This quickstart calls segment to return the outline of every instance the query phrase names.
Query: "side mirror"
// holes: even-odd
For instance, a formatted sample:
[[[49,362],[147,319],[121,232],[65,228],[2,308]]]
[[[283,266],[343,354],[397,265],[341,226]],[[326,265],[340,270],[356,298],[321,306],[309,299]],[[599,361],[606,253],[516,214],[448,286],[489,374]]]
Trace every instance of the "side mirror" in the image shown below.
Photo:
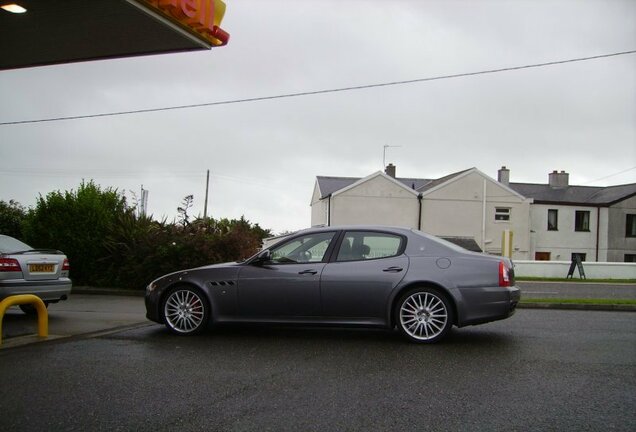
[[[271,261],[272,257],[271,251],[267,249],[260,252],[256,257],[256,259],[252,262],[255,264],[262,264],[266,262]]]

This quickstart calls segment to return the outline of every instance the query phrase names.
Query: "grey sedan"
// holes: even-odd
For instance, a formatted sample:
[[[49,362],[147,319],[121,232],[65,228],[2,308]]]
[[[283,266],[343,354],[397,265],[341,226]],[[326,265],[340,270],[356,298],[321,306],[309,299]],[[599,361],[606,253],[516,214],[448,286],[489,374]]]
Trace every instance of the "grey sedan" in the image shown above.
[[[62,300],[66,300],[71,291],[72,283],[69,277],[70,264],[67,258],[61,251],[48,249],[36,249],[10,236],[0,235],[0,301],[11,295],[28,294],[34,294],[41,298],[46,305]],[[29,304],[19,306],[26,313],[35,313],[35,308]]]
[[[418,343],[434,343],[444,338],[453,325],[460,327],[503,319],[512,315],[520,298],[519,289],[515,287],[512,262],[506,258],[470,252],[446,241],[416,230],[378,226],[344,226],[315,228],[299,231],[243,262],[212,265],[168,274],[150,283],[146,290],[145,301],[148,319],[165,325],[171,331],[182,336],[202,332],[211,323],[262,323],[347,326],[351,325],[396,328],[407,338]]]

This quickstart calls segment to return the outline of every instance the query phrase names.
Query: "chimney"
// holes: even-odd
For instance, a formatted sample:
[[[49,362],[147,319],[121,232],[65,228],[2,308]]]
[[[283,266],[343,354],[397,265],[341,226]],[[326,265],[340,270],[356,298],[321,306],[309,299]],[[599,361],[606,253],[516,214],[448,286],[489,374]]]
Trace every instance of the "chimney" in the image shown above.
[[[511,171],[504,166],[502,166],[502,167],[498,172],[498,182],[499,182],[507,186],[509,186],[510,172]]]
[[[553,188],[565,188],[569,186],[569,174],[564,171],[559,172],[555,170],[551,173],[549,173],[549,186]]]
[[[386,166],[385,173],[389,176],[393,178],[396,178],[396,165],[395,167],[392,163],[388,163],[390,164]]]

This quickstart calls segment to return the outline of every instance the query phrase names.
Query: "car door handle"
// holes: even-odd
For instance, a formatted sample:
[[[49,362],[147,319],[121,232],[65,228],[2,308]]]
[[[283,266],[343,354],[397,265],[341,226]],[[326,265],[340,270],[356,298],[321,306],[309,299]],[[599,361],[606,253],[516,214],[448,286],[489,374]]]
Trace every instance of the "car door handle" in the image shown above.
[[[314,275],[318,273],[317,271],[312,269],[308,269],[300,272],[298,274],[302,275],[306,274],[310,274]]]
[[[394,266],[392,267],[391,267],[383,269],[383,272],[400,272],[404,269],[401,267]]]

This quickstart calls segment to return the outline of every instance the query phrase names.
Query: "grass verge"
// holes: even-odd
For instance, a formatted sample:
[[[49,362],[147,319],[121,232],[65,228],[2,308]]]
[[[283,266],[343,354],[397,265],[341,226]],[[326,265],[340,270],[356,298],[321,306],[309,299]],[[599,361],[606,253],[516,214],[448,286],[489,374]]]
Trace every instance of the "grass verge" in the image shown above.
[[[636,279],[589,279],[567,278],[552,278],[534,277],[530,277],[516,276],[514,280],[524,282],[525,281],[552,282],[577,283],[607,283],[636,284]]]
[[[607,305],[636,305],[636,300],[630,299],[602,299],[580,298],[522,298],[520,303],[547,303],[570,304],[584,304]]]

